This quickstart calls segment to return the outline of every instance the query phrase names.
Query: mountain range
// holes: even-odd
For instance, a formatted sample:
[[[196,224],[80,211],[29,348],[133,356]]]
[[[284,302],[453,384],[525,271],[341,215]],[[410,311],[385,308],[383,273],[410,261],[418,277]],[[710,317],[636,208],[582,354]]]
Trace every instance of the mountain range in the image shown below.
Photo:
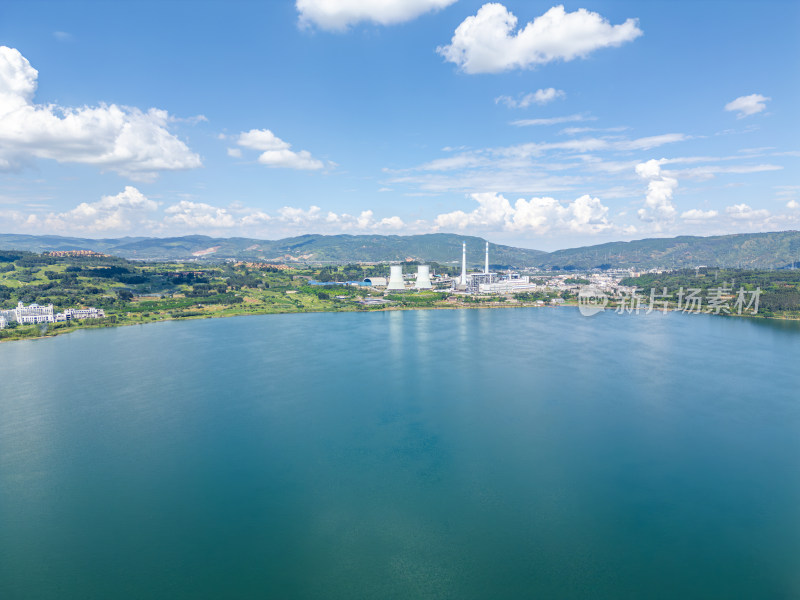
[[[166,238],[132,237],[97,239],[43,235],[0,234],[0,248],[39,252],[63,250],[87,250],[138,260],[235,260],[307,264],[321,264],[411,261],[447,263],[460,263],[462,241],[467,244],[467,261],[470,266],[483,265],[486,240],[478,237],[439,233],[407,236],[389,235],[305,235],[277,240],[264,240],[249,238],[217,238],[199,235]],[[706,237],[684,236],[669,238],[652,238],[626,242],[614,242],[549,252],[490,243],[490,262],[494,267],[589,268],[633,268],[638,269],[705,266],[720,266],[750,268],[786,268],[800,263],[800,231],[739,234]]]

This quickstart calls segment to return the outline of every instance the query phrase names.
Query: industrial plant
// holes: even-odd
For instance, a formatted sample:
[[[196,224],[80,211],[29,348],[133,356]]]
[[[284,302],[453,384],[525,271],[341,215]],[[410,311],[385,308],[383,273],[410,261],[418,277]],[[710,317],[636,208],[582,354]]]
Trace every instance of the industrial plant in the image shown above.
[[[462,243],[461,272],[460,277],[452,277],[442,276],[432,279],[429,265],[418,265],[415,281],[407,287],[403,272],[402,265],[390,265],[390,275],[388,280],[381,277],[372,277],[364,280],[365,284],[375,287],[385,287],[386,291],[423,290],[437,289],[466,294],[493,293],[511,293],[529,290],[533,290],[536,286],[530,282],[529,277],[510,272],[503,275],[490,271],[489,262],[489,242],[486,242],[484,267],[483,271],[473,272],[467,272],[466,251],[466,242]]]

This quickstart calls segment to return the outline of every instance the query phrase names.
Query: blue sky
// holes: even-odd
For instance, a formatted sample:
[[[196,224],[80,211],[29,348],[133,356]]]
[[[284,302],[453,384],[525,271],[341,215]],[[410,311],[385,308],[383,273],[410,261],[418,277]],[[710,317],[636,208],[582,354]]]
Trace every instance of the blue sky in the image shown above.
[[[800,6],[797,2],[611,1],[556,4],[526,1],[490,3],[461,0],[333,0],[194,2],[47,2],[11,0],[0,8],[0,231],[107,237],[197,233],[274,239],[304,233],[386,233],[462,232],[525,247],[549,249],[655,236],[800,229],[800,110]]]

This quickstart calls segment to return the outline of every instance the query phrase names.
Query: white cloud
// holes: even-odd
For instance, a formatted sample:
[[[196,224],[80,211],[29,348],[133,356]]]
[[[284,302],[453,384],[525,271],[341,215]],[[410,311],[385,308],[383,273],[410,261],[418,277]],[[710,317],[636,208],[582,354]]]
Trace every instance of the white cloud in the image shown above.
[[[764,219],[770,216],[770,212],[765,209],[754,210],[748,205],[744,203],[726,207],[726,212],[731,219],[753,221],[755,220]]]
[[[518,99],[513,98],[509,96],[500,96],[495,99],[495,103],[502,103],[511,108],[526,108],[533,104],[544,105],[557,99],[566,97],[566,93],[562,90],[559,90],[552,88],[539,89],[535,92],[526,94]]]
[[[682,219],[689,221],[699,221],[708,220],[717,217],[719,213],[717,211],[713,210],[704,211],[699,209],[692,209],[684,212],[680,215]]]
[[[517,18],[500,3],[487,3],[480,8],[475,16],[468,17],[457,28],[449,45],[437,48],[437,52],[450,62],[454,63],[467,73],[495,73],[517,68],[527,68],[557,60],[567,61],[585,57],[599,48],[619,46],[642,35],[636,19],[629,19],[619,25],[612,25],[600,15],[582,8],[568,14],[562,5],[553,7],[515,33]]]
[[[474,193],[470,195],[480,206],[468,213],[460,210],[438,215],[435,220],[436,230],[455,230],[478,229],[515,232],[529,231],[539,234],[555,231],[588,234],[597,233],[613,228],[607,219],[608,209],[598,198],[585,195],[566,205],[551,197],[534,197],[529,200],[519,199],[513,205],[502,195],[495,193]]]
[[[715,165],[702,166],[678,171],[678,176],[704,180],[713,179],[716,174],[746,174],[782,170],[782,166],[770,164],[761,164],[757,165],[738,165],[726,167]]]
[[[324,165],[320,160],[314,159],[308,151],[304,150],[296,152],[286,149],[284,150],[273,150],[262,153],[258,158],[258,162],[267,166],[277,168],[289,168],[299,170],[316,170],[323,169]]]
[[[234,158],[241,158],[242,154],[241,150],[237,148],[228,148],[227,151],[228,156]]]
[[[153,179],[158,171],[195,168],[201,166],[201,159],[167,129],[171,118],[166,111],[154,109],[144,112],[137,108],[119,106],[115,104],[76,108],[34,104],[33,100],[37,85],[38,73],[18,50],[0,45],[0,168],[17,168],[32,158],[44,158],[58,161],[97,165],[133,178]]]
[[[736,111],[739,119],[761,112],[767,108],[765,102],[772,99],[759,94],[751,94],[751,95],[739,97],[725,105],[725,111]]]
[[[232,228],[237,224],[236,219],[225,209],[212,206],[204,203],[184,200],[165,209],[164,224],[172,226],[178,226],[189,230],[202,229]]]
[[[684,141],[690,138],[684,134],[678,133],[673,133],[669,134],[664,134],[640,138],[628,141],[617,142],[616,147],[621,150],[648,150],[666,144]]]
[[[265,129],[263,130],[253,129],[249,131],[241,133],[237,141],[238,145],[250,149],[262,151],[271,151],[289,149],[291,145],[277,137],[271,130]]]
[[[678,184],[677,180],[663,174],[658,160],[652,159],[646,162],[638,164],[635,169],[637,175],[649,181],[645,203],[645,207],[638,210],[638,215],[641,220],[658,224],[671,220],[675,217],[676,209],[672,202],[673,193]]]
[[[302,27],[316,26],[321,29],[332,31],[344,31],[350,26],[362,22],[370,22],[382,25],[391,25],[412,20],[425,13],[442,9],[452,4],[458,0],[296,0],[296,5],[299,15],[299,22]]]
[[[569,139],[556,142],[533,142],[509,146],[465,151],[400,171],[384,170],[393,176],[384,183],[416,185],[428,192],[493,192],[499,190],[508,193],[540,195],[563,191],[591,182],[593,191],[598,189],[593,180],[601,173],[630,173],[639,161],[609,162],[589,153],[612,152],[628,153],[634,150],[672,143],[688,138],[682,134],[666,134],[629,140],[618,136]]]
[[[133,229],[152,226],[152,215],[158,208],[158,203],[147,198],[135,187],[126,186],[122,192],[113,196],[103,196],[99,201],[91,203],[83,202],[70,211],[59,213],[51,213],[44,216],[29,215],[24,224],[31,228],[48,232],[69,233],[110,233],[129,232]]]
[[[559,131],[559,134],[570,135],[576,135],[581,133],[596,132],[611,132],[615,133],[624,131],[630,128],[624,126],[618,127],[599,128],[585,127],[569,127]]]
[[[253,129],[247,132],[243,132],[238,136],[237,144],[246,148],[263,152],[258,158],[258,162],[267,166],[275,168],[288,168],[300,170],[317,170],[325,168],[325,164],[321,161],[314,158],[308,151],[304,150],[297,152],[291,150],[291,145],[278,137],[271,131],[267,129],[261,130]],[[230,150],[229,155],[236,156]],[[329,163],[330,167],[334,163]]]
[[[800,204],[797,200],[793,199],[792,199],[787,202],[786,206],[792,210],[800,208]]]
[[[590,117],[580,114],[559,117],[543,118],[516,120],[510,123],[513,125],[519,127],[526,126],[545,126],[570,122],[577,122],[595,120],[595,117]]]
[[[405,224],[399,216],[386,217],[376,221],[372,210],[363,210],[357,216],[344,213],[324,212],[317,206],[311,206],[306,210],[294,207],[284,207],[279,210],[276,219],[285,224],[290,225],[295,229],[306,231],[312,229],[316,231],[335,232],[351,232],[355,231],[370,232],[378,232],[388,230],[398,230],[404,228]]]

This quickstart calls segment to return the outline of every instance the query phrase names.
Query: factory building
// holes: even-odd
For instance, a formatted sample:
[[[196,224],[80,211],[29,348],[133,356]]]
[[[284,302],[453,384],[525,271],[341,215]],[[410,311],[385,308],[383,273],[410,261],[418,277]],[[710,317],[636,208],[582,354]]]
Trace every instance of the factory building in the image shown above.
[[[369,286],[374,287],[386,287],[388,282],[387,278],[383,277],[368,277],[362,281]]]
[[[461,285],[457,288],[468,293],[479,293],[482,285],[491,284],[497,280],[497,274],[489,271],[489,243],[486,241],[484,271],[476,273],[466,273],[466,244],[462,243],[462,266]]]
[[[537,290],[538,285],[530,282],[527,276],[522,277],[513,275],[505,278],[498,281],[485,283],[478,286],[481,293],[511,293]]]

